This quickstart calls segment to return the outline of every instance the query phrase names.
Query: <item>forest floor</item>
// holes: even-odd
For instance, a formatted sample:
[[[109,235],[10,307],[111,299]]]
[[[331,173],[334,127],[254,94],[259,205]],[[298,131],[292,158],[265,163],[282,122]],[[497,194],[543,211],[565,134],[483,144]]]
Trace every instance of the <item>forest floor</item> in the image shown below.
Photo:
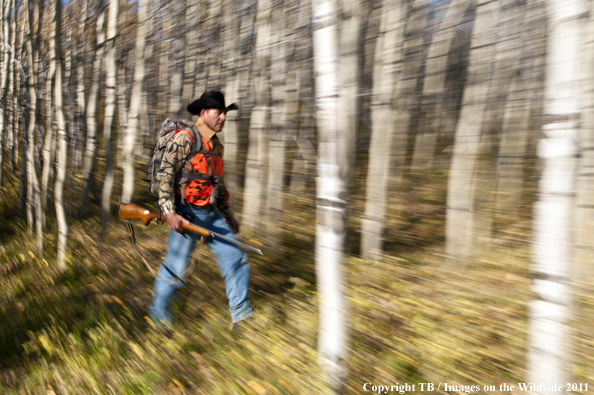
[[[16,215],[17,193],[7,182],[1,190],[0,263],[0,394],[328,394],[316,354],[318,325],[314,254],[315,228],[313,198],[288,196],[280,227],[284,243],[278,254],[272,254],[264,236],[244,237],[243,241],[263,249],[265,256],[249,255],[252,272],[251,296],[257,320],[240,334],[232,333],[223,282],[208,250],[194,252],[195,267],[174,306],[176,320],[172,338],[165,337],[146,316],[154,280],[136,253],[123,223],[111,220],[103,240],[99,240],[100,226],[97,214],[86,220],[70,220],[67,271],[61,273],[55,266],[56,222],[49,219],[43,257],[35,255],[35,242]],[[409,385],[410,393],[421,393],[421,383],[432,383],[444,394],[444,385],[481,386],[480,394],[503,393],[499,385],[525,382],[528,329],[527,306],[534,296],[530,290],[530,216],[521,217],[498,230],[497,236],[484,242],[473,258],[460,262],[446,256],[443,249],[444,187],[408,188],[407,195],[391,197],[386,249],[388,253],[378,262],[361,259],[358,254],[358,217],[362,212],[362,198],[354,198],[350,210],[345,263],[345,291],[348,303],[349,351],[345,362],[348,370],[343,393],[363,394],[374,385]],[[594,286],[576,283],[571,327],[572,383],[589,383],[588,391],[594,391]],[[135,225],[139,248],[156,269],[166,250],[167,226],[144,226],[140,222]],[[149,198],[145,197],[136,202],[148,208]],[[9,182],[16,183],[13,175],[7,174]]]

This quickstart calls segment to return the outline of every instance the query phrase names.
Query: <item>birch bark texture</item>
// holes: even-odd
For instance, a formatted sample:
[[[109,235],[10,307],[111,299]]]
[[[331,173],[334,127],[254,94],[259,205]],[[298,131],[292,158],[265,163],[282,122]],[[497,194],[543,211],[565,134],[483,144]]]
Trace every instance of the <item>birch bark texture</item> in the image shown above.
[[[101,212],[102,234],[105,235],[106,224],[110,213],[111,199],[115,175],[114,171],[113,136],[114,132],[113,127],[117,100],[116,96],[117,88],[116,47],[117,24],[118,14],[118,0],[111,0],[109,7],[105,65],[106,67],[106,85],[105,112],[103,135],[103,141],[105,148],[105,172],[101,203]]]
[[[476,186],[476,162],[481,148],[482,128],[488,98],[489,88],[495,62],[495,51],[500,2],[482,2],[477,5],[475,25],[471,41],[469,75],[464,91],[461,112],[456,128],[456,137],[448,183],[446,226],[446,252],[452,256],[467,257],[471,255],[474,236],[474,223],[475,207],[474,203]]]
[[[315,254],[319,304],[319,320],[318,351],[321,363],[331,387],[338,391],[345,376],[344,359],[346,355],[347,334],[346,319],[346,303],[343,291],[343,268],[347,185],[340,175],[344,173],[340,165],[345,163],[346,152],[341,151],[346,145],[343,140],[346,136],[339,127],[339,106],[338,65],[339,61],[338,36],[338,5],[336,0],[312,0],[313,18],[313,36],[314,52],[316,119],[319,133],[318,170],[316,197],[316,241]]]
[[[594,230],[594,70],[590,67],[583,67],[583,81],[581,85],[581,124],[578,142],[580,151],[576,181],[576,197],[573,214],[573,223],[575,231],[573,236],[572,259],[574,266],[572,272],[572,280],[587,283],[594,283],[594,246],[591,241]],[[584,40],[582,53],[584,64],[592,65],[594,61],[594,1],[588,0],[589,15],[583,36]]]
[[[3,12],[3,19],[2,23],[3,33],[3,42],[4,54],[2,68],[2,77],[0,89],[0,93],[2,109],[0,111],[0,187],[2,184],[2,170],[4,147],[5,132],[8,129],[6,120],[7,116],[8,99],[7,90],[8,86],[9,66],[12,61],[12,52],[6,49],[7,44],[10,40],[11,32],[11,23],[9,18],[13,2],[12,0],[5,0],[3,9],[0,12]]]
[[[66,127],[66,121],[63,108],[63,82],[64,66],[61,57],[61,0],[54,0],[54,57],[56,60],[56,68],[54,92],[55,94],[54,99],[57,129],[58,149],[56,165],[55,196],[55,206],[58,225],[57,263],[59,270],[65,270],[65,256],[67,241],[68,227],[66,215],[63,202],[63,196],[64,184],[68,159],[68,135]]]
[[[539,184],[538,200],[534,206],[532,271],[535,279],[532,288],[538,297],[529,304],[528,380],[534,382],[566,383],[570,378],[567,369],[569,359],[568,326],[571,316],[571,299],[568,281],[570,277],[569,264],[571,237],[570,231],[576,178],[580,113],[580,62],[582,55],[580,44],[586,18],[586,4],[581,0],[548,0],[547,5],[549,28],[545,86],[544,119],[541,138],[538,142],[537,150],[543,169]]]
[[[97,111],[99,96],[99,90],[101,75],[101,67],[103,58],[105,39],[104,25],[105,17],[105,8],[103,0],[97,0],[96,5],[97,12],[96,29],[96,42],[92,73],[91,86],[86,111],[86,126],[87,132],[85,150],[85,156],[84,171],[82,187],[82,208],[81,213],[83,218],[87,216],[89,203],[88,198],[90,192],[94,191],[95,173],[95,159],[97,147]]]
[[[35,225],[38,239],[37,246],[39,254],[41,252],[40,245],[42,245],[43,230],[42,227],[42,208],[40,202],[40,188],[35,161],[35,133],[37,126],[36,120],[37,110],[37,91],[39,64],[39,42],[41,14],[42,10],[39,1],[26,0],[25,3],[27,46],[29,97],[29,107],[27,133],[26,139],[27,143],[26,163],[27,169],[27,197],[26,203],[27,223],[31,234]]]
[[[426,173],[433,158],[435,146],[439,135],[454,135],[456,127],[455,122],[457,113],[454,99],[447,89],[446,84],[446,76],[449,64],[448,59],[457,34],[464,29],[464,24],[468,22],[466,16],[470,6],[474,6],[474,2],[470,0],[452,0],[448,6],[442,19],[434,34],[428,49],[425,64],[422,98],[423,129],[416,136],[413,158],[411,165],[411,173],[416,174]]]
[[[272,39],[272,35],[270,23],[271,5],[269,0],[259,0],[256,23],[257,27],[255,69],[254,86],[255,84],[256,105],[252,111],[249,132],[249,143],[246,161],[245,180],[244,198],[242,218],[243,222],[243,227],[248,233],[254,231],[261,222],[262,210],[265,204],[265,197],[269,151],[269,145],[271,114],[270,102],[271,98],[270,85],[268,79],[270,67],[270,55]]]
[[[146,56],[145,51],[146,33],[146,29],[148,14],[148,4],[147,0],[139,0],[139,21],[137,33],[135,54],[136,58],[136,62],[134,74],[134,83],[131,94],[129,115],[124,141],[123,179],[123,183],[121,201],[126,203],[131,202],[134,190],[134,150],[136,139],[136,134],[139,124],[141,101],[146,94],[144,87]]]
[[[362,220],[361,249],[362,258],[376,260],[380,258],[382,251],[384,224],[384,218],[387,207],[387,192],[389,183],[392,141],[395,130],[395,121],[392,109],[397,78],[401,75],[402,45],[404,34],[404,25],[403,21],[406,16],[406,6],[401,2],[394,2],[390,0],[383,0],[382,5],[382,13],[379,37],[376,42],[375,59],[373,78],[373,94],[371,104],[371,138],[366,190],[365,214]]]

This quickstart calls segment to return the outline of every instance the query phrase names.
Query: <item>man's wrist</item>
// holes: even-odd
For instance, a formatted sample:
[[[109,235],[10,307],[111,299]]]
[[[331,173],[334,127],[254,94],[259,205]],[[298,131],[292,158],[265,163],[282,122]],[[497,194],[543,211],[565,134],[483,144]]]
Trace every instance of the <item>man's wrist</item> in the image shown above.
[[[176,213],[175,205],[170,201],[169,201],[162,203],[161,208],[162,214],[165,215],[169,214]]]

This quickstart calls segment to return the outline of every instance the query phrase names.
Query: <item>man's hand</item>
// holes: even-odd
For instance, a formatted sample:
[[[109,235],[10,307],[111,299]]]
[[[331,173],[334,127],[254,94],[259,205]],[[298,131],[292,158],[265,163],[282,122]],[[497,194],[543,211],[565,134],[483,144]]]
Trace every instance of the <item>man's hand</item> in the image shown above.
[[[190,222],[182,216],[176,213],[170,213],[162,216],[161,219],[162,222],[166,222],[168,226],[170,229],[179,232],[183,231],[182,230],[182,224],[190,224]]]
[[[240,227],[240,226],[236,219],[232,216],[231,216],[227,218],[227,220],[232,229],[235,234],[239,233]]]

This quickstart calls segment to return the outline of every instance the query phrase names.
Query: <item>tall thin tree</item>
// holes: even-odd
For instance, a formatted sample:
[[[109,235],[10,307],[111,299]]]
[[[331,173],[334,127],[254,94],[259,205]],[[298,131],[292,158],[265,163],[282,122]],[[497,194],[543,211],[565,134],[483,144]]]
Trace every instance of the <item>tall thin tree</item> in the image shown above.
[[[81,213],[83,217],[86,217],[89,205],[88,198],[90,192],[94,190],[96,160],[97,140],[97,111],[99,96],[99,89],[101,78],[101,66],[103,62],[103,58],[105,39],[104,25],[105,19],[105,8],[103,0],[96,0],[96,7],[97,16],[96,23],[96,40],[94,58],[92,69],[91,84],[86,110],[86,128],[87,132],[85,149],[82,191],[83,192]]]
[[[314,33],[313,31],[316,98],[316,117],[319,134],[316,218],[316,272],[319,300],[319,322],[318,351],[330,384],[332,388],[338,389],[345,375],[345,368],[343,364],[347,348],[346,301],[343,292],[343,252],[345,236],[346,198],[347,185],[341,175],[345,175],[341,167],[345,162],[346,152],[340,149],[346,146],[343,140],[346,136],[339,127],[341,111],[339,107],[338,65],[339,61],[338,38],[338,20],[339,10],[336,0],[313,0],[312,4]]]
[[[118,10],[118,0],[111,0],[109,5],[108,26],[106,44],[106,99],[103,135],[103,141],[105,148],[105,172],[101,203],[101,221],[102,235],[106,234],[105,233],[107,221],[110,213],[112,193],[115,175],[114,172],[113,138],[114,132],[114,121],[117,99],[116,95],[117,87],[116,50],[116,45]]]
[[[65,257],[68,231],[68,227],[65,209],[64,208],[63,195],[68,159],[68,137],[66,121],[63,106],[63,81],[64,67],[61,56],[61,0],[54,0],[54,56],[56,60],[56,71],[55,78],[54,97],[57,131],[58,148],[56,165],[55,196],[55,206],[58,225],[57,261],[58,266],[61,270],[65,270]]]
[[[134,151],[136,139],[136,134],[139,124],[141,101],[146,94],[144,86],[146,55],[145,50],[146,36],[147,32],[146,29],[148,17],[148,4],[147,0],[139,0],[138,26],[136,42],[136,62],[134,74],[134,83],[130,103],[129,116],[125,135],[124,146],[123,171],[124,169],[123,186],[121,200],[123,202],[130,202],[133,196],[134,188]]]
[[[386,0],[382,4],[382,12],[380,32],[376,42],[375,61],[373,79],[373,94],[371,104],[371,112],[372,130],[366,190],[365,216],[362,220],[361,255],[367,259],[378,259],[382,251],[384,220],[387,202],[387,192],[389,183],[391,151],[393,135],[395,131],[395,115],[392,110],[396,83],[401,73],[402,45],[404,30],[402,22],[406,15],[406,7],[402,4]]]
[[[546,67],[544,117],[541,138],[538,143],[538,155],[542,162],[543,170],[539,185],[538,200],[534,208],[532,270],[534,274],[533,287],[537,297],[529,306],[528,381],[539,383],[566,383],[569,379],[569,324],[571,317],[571,294],[568,283],[570,278],[569,265],[569,255],[571,240],[571,215],[576,178],[580,113],[580,62],[583,56],[580,44],[588,9],[582,0],[561,1],[549,0],[547,6],[549,29]]]

